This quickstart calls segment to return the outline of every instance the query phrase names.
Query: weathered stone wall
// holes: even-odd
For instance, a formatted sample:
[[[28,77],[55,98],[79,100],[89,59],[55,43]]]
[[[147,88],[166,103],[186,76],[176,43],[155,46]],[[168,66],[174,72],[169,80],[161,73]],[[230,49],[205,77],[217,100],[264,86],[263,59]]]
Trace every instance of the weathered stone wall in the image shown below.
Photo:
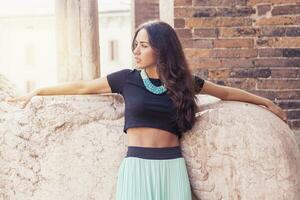
[[[7,98],[16,96],[20,94],[20,91],[18,90],[17,89],[16,85],[15,85],[8,80],[4,75],[0,74],[0,101],[3,100],[7,99]]]
[[[122,160],[126,153],[127,141],[126,135],[122,131],[124,123],[124,104],[122,96],[110,94],[101,95],[55,96],[34,96],[25,109],[20,109],[14,104],[8,104],[4,101],[0,100],[0,199],[7,200],[51,200],[55,199],[66,200],[100,199],[111,200],[115,199],[115,193],[118,169]],[[185,133],[180,145],[185,158],[195,199],[208,200],[222,199],[227,200],[243,199],[252,200],[279,200],[283,199],[296,200],[300,198],[300,155],[296,142],[294,134],[286,124],[274,114],[262,107],[247,103],[228,101],[221,101],[211,96],[199,95],[197,121],[193,129]]]

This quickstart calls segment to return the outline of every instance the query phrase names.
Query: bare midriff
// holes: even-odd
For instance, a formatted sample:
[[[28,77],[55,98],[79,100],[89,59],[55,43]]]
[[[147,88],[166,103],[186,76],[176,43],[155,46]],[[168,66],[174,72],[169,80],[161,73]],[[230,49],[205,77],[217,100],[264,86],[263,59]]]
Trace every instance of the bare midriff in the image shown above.
[[[156,148],[163,147],[172,147],[179,146],[179,141],[177,135],[167,131],[155,128],[141,127],[132,127],[134,128],[129,128],[127,129],[128,141],[128,146],[132,146],[151,147],[158,147]]]

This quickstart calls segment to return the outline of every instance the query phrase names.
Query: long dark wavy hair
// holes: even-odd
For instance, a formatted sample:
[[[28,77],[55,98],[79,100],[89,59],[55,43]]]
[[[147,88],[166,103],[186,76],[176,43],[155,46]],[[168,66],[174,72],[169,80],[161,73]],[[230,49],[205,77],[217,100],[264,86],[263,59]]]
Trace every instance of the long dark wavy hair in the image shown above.
[[[175,31],[169,24],[160,20],[151,20],[140,25],[135,32],[132,43],[132,52],[135,48],[135,40],[139,31],[144,28],[147,31],[150,45],[156,53],[157,57],[157,70],[160,79],[167,89],[167,93],[174,103],[177,110],[177,116],[176,123],[181,134],[191,129],[195,123],[196,119],[195,115],[197,108],[195,92],[193,82],[192,75],[187,63],[181,44]]]

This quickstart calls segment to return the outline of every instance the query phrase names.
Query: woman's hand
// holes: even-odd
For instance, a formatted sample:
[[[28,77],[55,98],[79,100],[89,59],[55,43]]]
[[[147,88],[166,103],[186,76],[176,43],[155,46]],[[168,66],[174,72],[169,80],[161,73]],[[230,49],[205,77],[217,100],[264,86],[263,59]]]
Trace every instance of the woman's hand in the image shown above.
[[[286,114],[281,108],[271,101],[266,105],[267,109],[268,109],[279,117],[284,121],[287,123],[287,118]]]
[[[32,97],[38,94],[38,92],[39,91],[35,90],[31,92],[23,96],[22,96],[15,98],[8,99],[7,102],[12,103],[23,102],[21,103],[20,104],[22,109],[24,109],[29,101],[30,101]]]

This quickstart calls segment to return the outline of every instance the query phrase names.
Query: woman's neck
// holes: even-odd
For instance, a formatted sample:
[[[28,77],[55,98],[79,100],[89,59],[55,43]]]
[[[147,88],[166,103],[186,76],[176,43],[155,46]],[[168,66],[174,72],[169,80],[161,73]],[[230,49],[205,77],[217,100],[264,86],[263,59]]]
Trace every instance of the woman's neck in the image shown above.
[[[145,70],[149,78],[158,79],[159,79],[158,72],[157,74],[156,68],[157,70],[156,66],[152,67],[149,67],[145,68]]]

